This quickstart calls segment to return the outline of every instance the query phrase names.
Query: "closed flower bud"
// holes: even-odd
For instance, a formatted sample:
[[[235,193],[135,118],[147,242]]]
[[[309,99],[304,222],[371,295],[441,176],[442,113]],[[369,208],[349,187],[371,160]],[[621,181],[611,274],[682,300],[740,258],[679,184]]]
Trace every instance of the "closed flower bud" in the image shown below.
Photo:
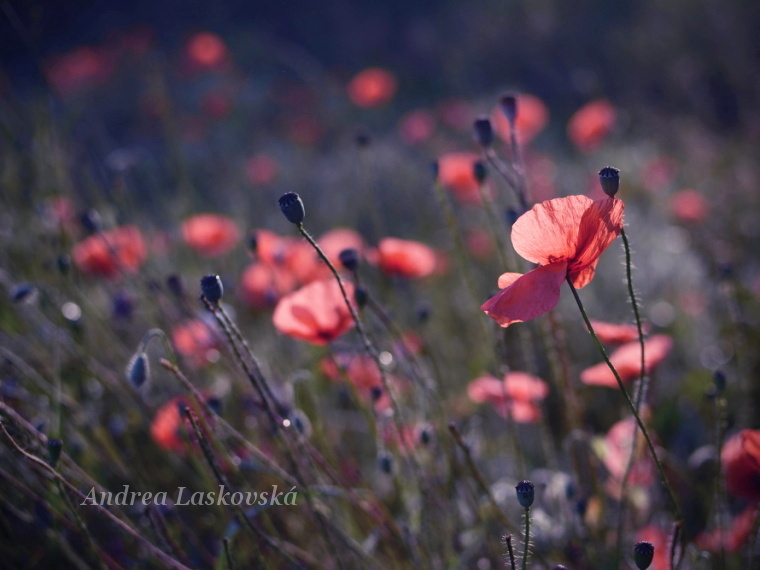
[[[214,274],[204,276],[201,280],[201,289],[202,295],[207,301],[213,305],[218,304],[222,297],[223,293],[223,285],[219,276]]]
[[[359,308],[363,308],[367,304],[368,300],[368,293],[365,289],[360,287],[356,287],[354,293],[354,298]]]
[[[725,390],[726,386],[726,378],[724,373],[719,370],[715,370],[713,377],[714,385],[716,389],[719,394]]]
[[[389,453],[385,452],[381,452],[378,457],[378,467],[380,471],[386,474],[390,474],[393,469],[393,458]]]
[[[499,103],[502,111],[512,126],[515,122],[517,117],[517,101],[515,96],[511,94],[504,94],[501,98]]]
[[[601,185],[604,192],[606,194],[610,197],[614,197],[618,191],[620,179],[619,174],[619,170],[613,167],[608,166],[603,168],[599,172],[599,176]]]
[[[49,438],[47,441],[48,459],[48,463],[51,467],[55,468],[60,457],[62,451],[63,443],[61,439],[55,438]]]
[[[289,192],[282,195],[279,199],[279,206],[282,212],[289,221],[294,224],[299,225],[303,222],[305,215],[304,205],[299,195],[293,192]]]
[[[141,351],[134,354],[129,362],[126,370],[126,374],[129,381],[135,388],[140,388],[149,377],[149,362],[146,353]]]
[[[534,503],[534,484],[528,480],[522,481],[516,485],[516,493],[518,501],[523,508],[527,509]]]
[[[32,303],[36,299],[38,290],[33,284],[25,283],[11,287],[10,295],[13,302],[27,302]]]
[[[634,560],[638,569],[641,570],[646,570],[652,564],[654,553],[654,547],[652,543],[644,541],[640,541],[634,547]]]
[[[383,391],[382,387],[378,386],[372,386],[370,390],[370,395],[373,402],[377,402],[382,396],[383,395]]]
[[[474,121],[474,133],[476,141],[482,146],[487,148],[492,145],[494,138],[494,134],[492,125],[490,119],[486,117],[480,117]]]
[[[485,181],[487,177],[487,169],[485,163],[479,160],[473,163],[473,174],[475,179],[478,183],[482,185]]]
[[[358,251],[354,248],[348,248],[343,250],[339,254],[339,259],[342,265],[348,270],[354,272],[357,270],[359,263],[359,255]]]
[[[167,286],[171,293],[177,297],[182,297],[184,293],[184,289],[181,276],[173,274],[168,277],[166,282]]]
[[[438,180],[439,172],[439,165],[438,161],[433,161],[431,164],[431,172],[434,180]]]
[[[80,218],[80,223],[85,230],[90,233],[95,233],[101,230],[102,224],[102,219],[98,211],[94,209],[89,209],[81,213]]]

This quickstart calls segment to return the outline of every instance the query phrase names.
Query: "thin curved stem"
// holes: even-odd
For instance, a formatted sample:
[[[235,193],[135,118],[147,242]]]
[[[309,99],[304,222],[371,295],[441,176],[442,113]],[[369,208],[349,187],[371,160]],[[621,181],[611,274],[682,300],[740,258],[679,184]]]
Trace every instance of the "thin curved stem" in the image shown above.
[[[531,508],[527,507],[524,514],[525,520],[524,550],[522,561],[522,570],[527,570],[527,562],[529,554],[530,542],[530,509]]]

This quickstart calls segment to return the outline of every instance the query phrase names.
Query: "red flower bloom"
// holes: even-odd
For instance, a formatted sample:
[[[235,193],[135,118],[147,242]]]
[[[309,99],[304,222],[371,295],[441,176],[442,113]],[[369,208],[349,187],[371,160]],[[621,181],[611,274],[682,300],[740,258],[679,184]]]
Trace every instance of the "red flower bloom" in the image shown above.
[[[324,234],[317,240],[318,244],[332,264],[338,269],[341,269],[341,264],[339,258],[340,251],[351,248],[356,250],[361,257],[364,250],[364,240],[357,232],[351,229],[343,228],[336,228]]]
[[[482,198],[477,180],[474,175],[474,164],[480,160],[480,156],[470,152],[452,152],[441,156],[438,160],[438,178],[442,185],[449,189],[457,201],[463,204],[471,204],[478,205],[482,203]]]
[[[527,144],[539,133],[545,128],[549,120],[549,110],[540,98],[529,94],[519,94],[516,99],[517,106],[516,127],[518,141],[522,144]],[[500,106],[497,106],[491,114],[494,130],[503,140],[509,142],[511,139],[509,122]]]
[[[343,353],[337,355],[335,359],[326,359],[322,361],[321,369],[324,374],[333,381],[340,382],[346,378],[354,386],[361,397],[371,401],[373,389],[379,389],[381,395],[374,403],[375,410],[380,412],[391,408],[392,404],[389,396],[385,390],[382,381],[382,377],[377,365],[372,357],[364,354],[357,354]],[[389,382],[398,388],[400,384],[399,380],[394,375],[387,375]],[[339,371],[338,365],[344,372]]]
[[[271,265],[261,262],[255,262],[248,266],[241,276],[239,284],[240,295],[247,304],[258,309],[262,309],[275,306],[279,299],[294,288],[296,283],[295,277],[285,269],[276,265]]]
[[[438,256],[434,250],[428,246],[419,242],[394,238],[385,238],[379,242],[375,255],[379,269],[388,275],[410,279],[417,279],[429,276],[435,271],[438,265]]]
[[[722,546],[728,552],[737,552],[742,548],[749,538],[752,532],[754,526],[754,522],[758,512],[757,506],[753,504],[748,506],[739,514],[733,518],[729,527],[723,530],[717,529],[710,532],[704,532],[699,534],[695,539],[695,543],[698,548],[716,553],[720,551]]]
[[[275,158],[265,153],[261,153],[253,156],[246,160],[244,168],[247,177],[250,183],[254,185],[266,185],[272,183],[278,175],[279,167]]]
[[[398,130],[401,137],[407,144],[417,144],[425,142],[432,136],[436,126],[435,120],[429,111],[420,109],[410,112],[403,116],[398,125]]]
[[[317,345],[325,345],[342,335],[354,326],[354,321],[344,300],[337,282],[333,279],[326,279],[312,282],[282,298],[276,306],[273,316],[273,323],[278,330],[295,338]],[[344,285],[349,299],[353,301],[355,290],[353,284],[346,282]]]
[[[615,345],[630,342],[638,339],[638,330],[635,325],[623,324],[614,324],[590,319],[595,332],[600,341],[606,344],[611,344]],[[647,333],[647,327],[643,327],[643,332]]]
[[[618,422],[611,427],[598,450],[602,460],[610,475],[606,488],[611,495],[618,498],[621,496],[623,479],[633,450],[632,442],[636,423],[632,416]],[[629,484],[647,487],[655,481],[654,465],[643,444],[643,437],[638,430],[637,435],[640,444],[636,447],[639,455],[635,456]]]
[[[505,417],[509,414],[517,423],[529,423],[537,421],[542,414],[538,403],[548,395],[548,386],[542,379],[518,371],[508,373],[503,380],[488,375],[479,377],[468,384],[468,395],[473,402],[480,403],[488,402],[494,405],[499,414]]]
[[[377,107],[385,105],[393,99],[397,89],[397,80],[389,71],[379,68],[367,68],[356,75],[352,78],[347,87],[348,96],[355,105],[359,107]]]
[[[218,346],[217,340],[210,326],[200,319],[191,319],[173,327],[171,336],[173,344],[178,353],[186,357],[197,366],[203,366],[209,362],[209,357]]]
[[[189,61],[193,67],[200,69],[218,69],[226,67],[229,63],[229,53],[226,45],[220,37],[210,32],[199,32],[191,37],[186,46],[186,54]]]
[[[731,494],[755,502],[760,502],[760,430],[745,429],[729,438],[725,443],[722,450],[721,457],[726,483],[726,488]]]
[[[575,146],[583,152],[590,153],[597,149],[611,131],[616,121],[616,112],[614,106],[608,101],[604,99],[598,99],[588,103],[575,112],[568,122],[567,130],[568,136]]]
[[[94,275],[111,278],[123,271],[135,273],[146,257],[146,247],[141,232],[134,226],[124,226],[113,230],[93,235],[75,245],[72,251],[72,258],[75,265],[81,270]]]
[[[505,273],[499,279],[499,286],[502,290],[484,304],[481,309],[503,327],[514,323],[534,319],[555,307],[559,301],[560,287],[568,277],[576,288],[582,288],[592,280],[600,256],[622,230],[624,204],[620,200],[608,198],[594,201],[584,196],[571,196],[550,200],[536,205],[517,220],[512,228],[512,241],[515,251],[528,260],[541,265],[527,274]]]
[[[240,238],[240,233],[234,221],[224,216],[213,214],[199,214],[184,221],[182,225],[182,236],[187,245],[199,254],[206,257],[214,257],[222,255],[228,252],[236,245]]]
[[[708,211],[708,205],[703,195],[694,190],[688,189],[677,191],[671,198],[670,203],[670,210],[673,216],[678,220],[685,223],[700,223],[707,217]]]
[[[151,436],[154,442],[161,448],[183,455],[187,452],[188,446],[188,441],[183,428],[185,422],[180,412],[180,405],[187,406],[191,404],[186,396],[178,396],[165,403],[156,413],[151,425]]]
[[[610,355],[610,360],[618,372],[622,380],[626,382],[639,378],[641,371],[641,363],[640,346],[638,341],[633,341],[622,346]],[[667,335],[660,334],[651,337],[645,341],[645,374],[649,374],[657,366],[661,363],[671,350],[673,343],[672,338]],[[618,384],[613,374],[606,363],[602,362],[584,370],[579,377],[584,384],[617,388]]]

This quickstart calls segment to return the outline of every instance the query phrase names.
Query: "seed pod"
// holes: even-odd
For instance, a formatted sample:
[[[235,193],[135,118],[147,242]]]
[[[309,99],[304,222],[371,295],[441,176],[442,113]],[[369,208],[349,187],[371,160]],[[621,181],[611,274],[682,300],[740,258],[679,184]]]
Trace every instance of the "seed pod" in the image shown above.
[[[299,195],[293,192],[289,192],[282,195],[279,199],[279,206],[282,212],[291,223],[298,225],[303,222],[305,215],[305,210],[304,205]]]

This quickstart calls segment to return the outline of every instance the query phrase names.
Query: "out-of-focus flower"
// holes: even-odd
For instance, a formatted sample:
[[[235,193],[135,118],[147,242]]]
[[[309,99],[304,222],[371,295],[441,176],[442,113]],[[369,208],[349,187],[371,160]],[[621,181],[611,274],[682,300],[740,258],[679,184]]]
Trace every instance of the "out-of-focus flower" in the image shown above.
[[[541,266],[526,274],[506,273],[500,276],[498,284],[502,290],[484,304],[481,309],[504,328],[514,323],[533,319],[547,312],[556,306],[560,297],[560,287],[567,278],[578,288],[582,288],[592,280],[600,256],[622,230],[624,205],[621,200],[609,198],[594,201],[584,196],[570,196],[551,200],[536,205],[517,220],[512,227],[512,241],[515,251],[526,259]]]
[[[218,343],[214,332],[208,324],[200,319],[191,319],[177,325],[172,329],[171,337],[173,345],[178,353],[188,358],[194,365],[199,366],[205,365],[209,362],[209,358],[218,347]]]
[[[191,405],[188,398],[184,396],[178,396],[168,401],[157,411],[151,424],[151,436],[153,440],[159,447],[176,453],[184,456],[188,449],[188,445],[187,432],[185,432],[185,421],[182,417],[179,407]]]
[[[570,119],[567,126],[568,137],[579,150],[586,153],[590,153],[596,150],[611,132],[617,119],[617,113],[612,103],[605,99],[598,99],[589,102],[575,112]]]
[[[379,68],[367,68],[355,75],[350,81],[347,87],[347,92],[350,99],[356,106],[366,108],[383,106],[390,102],[395,95],[397,88],[397,81],[394,75],[385,69]]]
[[[666,187],[675,180],[679,172],[679,165],[676,160],[668,156],[657,156],[647,162],[643,167],[640,175],[642,183],[649,191],[655,192]]]
[[[627,382],[639,378],[641,371],[641,360],[640,345],[638,341],[632,341],[620,347],[610,355],[610,360],[623,381]],[[645,374],[649,374],[662,362],[672,349],[673,341],[669,335],[659,334],[648,338],[645,342]],[[617,388],[618,384],[612,372],[606,363],[602,362],[584,370],[579,377],[584,384]]]
[[[610,479],[606,487],[611,495],[618,498],[621,496],[623,479],[630,460],[633,449],[633,439],[636,423],[634,417],[629,417],[614,424],[609,430],[602,443],[597,450],[610,475]],[[647,487],[655,481],[654,466],[642,442],[643,436],[637,431],[637,438],[639,442],[637,449],[638,453],[635,458],[629,479],[629,484]]]
[[[344,334],[354,326],[354,322],[337,283],[334,279],[325,279],[312,282],[280,299],[274,311],[273,322],[278,331],[293,337],[317,345],[325,345]],[[344,285],[349,299],[353,302],[355,291],[353,284],[346,282]]]
[[[254,185],[266,185],[272,183],[277,177],[279,169],[277,161],[271,156],[265,153],[261,153],[250,157],[245,163],[245,173],[250,183]]]
[[[210,32],[205,31],[194,34],[187,43],[186,48],[186,56],[191,65],[197,69],[206,70],[217,70],[226,67],[229,63],[229,52],[227,47],[223,40],[217,35]]]
[[[548,386],[543,380],[523,372],[516,371],[509,373],[501,380],[489,375],[479,377],[468,384],[468,395],[473,402],[480,403],[488,403],[493,404],[499,414],[505,417],[510,416],[518,423],[531,423],[537,421],[541,416],[541,411],[538,403],[548,395]]]
[[[627,324],[616,324],[589,319],[597,336],[602,343],[616,345],[627,343],[638,339],[638,330],[635,325]],[[644,325],[642,328],[645,334],[649,328]]]
[[[317,241],[318,244],[326,256],[336,268],[340,268],[341,264],[339,257],[340,252],[346,249],[354,249],[361,255],[365,248],[364,241],[360,234],[351,229],[345,228],[335,228],[322,235]]]
[[[435,250],[428,246],[419,242],[394,238],[385,238],[380,241],[374,254],[375,261],[382,272],[390,276],[412,279],[420,279],[430,275],[436,271],[438,264],[438,256]]]
[[[72,251],[72,258],[74,263],[80,270],[93,275],[111,278],[116,276],[123,272],[135,273],[146,257],[146,247],[141,232],[137,227],[129,225],[120,227],[113,230],[96,234],[89,237],[75,245]]]
[[[441,121],[449,127],[456,129],[470,130],[475,114],[470,104],[465,101],[458,99],[449,99],[442,102],[437,106],[436,110]]]
[[[721,456],[727,491],[733,495],[756,503],[760,503],[760,430],[745,429],[734,435],[727,440],[722,449]]]
[[[198,214],[184,221],[181,228],[183,239],[187,245],[199,254],[206,257],[214,257],[222,255],[234,248],[240,238],[240,233],[234,221],[224,216],[213,214]]]
[[[684,189],[673,194],[670,199],[670,211],[674,218],[684,223],[699,223],[704,221],[707,216],[709,207],[706,200],[703,195],[696,191],[691,189]]]
[[[475,177],[475,164],[481,160],[480,155],[469,152],[453,152],[442,155],[438,160],[438,178],[442,185],[450,190],[458,202],[465,204],[473,204],[477,205],[483,203],[479,184]]]
[[[65,96],[90,87],[104,83],[109,79],[113,71],[113,62],[104,50],[93,47],[80,47],[68,53],[54,57],[47,61],[45,66],[47,78],[54,89],[60,94]]]
[[[404,115],[400,121],[398,126],[398,130],[401,137],[406,143],[414,145],[422,143],[430,139],[435,129],[435,121],[432,115],[429,111],[420,109],[412,111]]]
[[[480,259],[484,259],[488,258],[494,254],[495,246],[492,236],[489,232],[482,228],[478,228],[468,231],[465,235],[465,243],[469,252],[476,258]]]
[[[717,553],[723,549],[730,553],[739,551],[746,543],[752,532],[758,512],[758,506],[754,504],[748,506],[739,514],[732,519],[730,526],[722,531],[719,528],[709,532],[706,531],[701,533],[696,537],[695,542],[697,548]]]
[[[321,364],[321,370],[328,378],[336,382],[346,379],[356,388],[358,394],[365,400],[371,400],[376,411],[380,412],[392,408],[391,400],[384,388],[381,374],[374,359],[370,356],[365,354],[339,353],[333,358],[324,359]],[[401,381],[395,375],[387,374],[387,378],[390,384],[397,388],[401,388]]]
[[[518,143],[525,145],[529,143],[547,126],[549,119],[549,112],[547,106],[536,96],[528,94],[520,94],[516,96],[517,112],[515,123]],[[492,110],[491,118],[495,132],[505,141],[509,142],[511,139],[509,122],[500,104]]]
[[[239,284],[240,295],[249,306],[258,309],[274,307],[281,297],[291,291],[296,286],[296,279],[288,270],[276,265],[272,265],[261,262],[254,262],[247,267],[241,276]]]

